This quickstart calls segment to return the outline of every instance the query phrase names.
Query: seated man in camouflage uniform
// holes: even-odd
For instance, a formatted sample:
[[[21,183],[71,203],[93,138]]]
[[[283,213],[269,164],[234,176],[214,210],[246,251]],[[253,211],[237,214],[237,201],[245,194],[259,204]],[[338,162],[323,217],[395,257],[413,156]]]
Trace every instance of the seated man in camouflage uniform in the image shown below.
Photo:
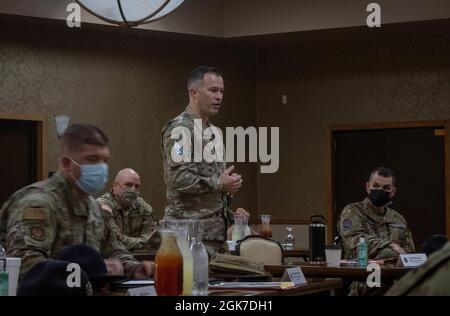
[[[168,122],[162,129],[161,144],[164,166],[164,175],[167,188],[167,196],[164,220],[183,219],[200,219],[202,227],[202,238],[210,256],[216,253],[225,251],[225,244],[228,228],[232,225],[233,215],[230,206],[232,196],[239,190],[243,181],[241,176],[233,172],[234,165],[227,169],[224,160],[214,148],[215,159],[208,161],[203,156],[197,161],[191,146],[179,145],[180,140],[194,145],[198,143],[203,154],[212,140],[219,141],[224,153],[222,140],[218,137],[217,129],[209,120],[219,113],[224,91],[224,83],[220,71],[214,67],[200,66],[192,71],[187,85],[189,96],[189,103],[185,111]],[[212,132],[207,140],[204,135],[199,135],[198,128]],[[249,216],[245,210],[240,209],[236,212]],[[181,138],[176,140],[179,131],[183,131]]]
[[[147,249],[151,244],[154,248],[159,246],[159,235],[157,232],[157,223],[154,217],[152,208],[144,199],[139,196],[140,192],[141,182],[139,174],[131,169],[127,168],[118,172],[110,193],[107,193],[97,199],[97,200],[109,225],[128,250],[133,251]]]
[[[106,225],[99,207],[92,195],[102,191],[106,185],[108,173],[108,167],[107,162],[110,156],[107,137],[98,127],[86,124],[77,124],[69,127],[61,138],[61,146],[59,160],[59,170],[52,178],[32,184],[14,193],[5,203],[0,212],[0,243],[6,245],[6,249],[9,256],[22,258],[21,274],[25,273],[32,267],[43,260],[56,258],[66,246],[80,244],[89,245],[101,253],[104,258],[110,258],[105,261],[110,274],[120,274],[124,271],[131,278],[147,278],[153,275],[154,262],[138,262],[134,258]]]
[[[385,294],[388,296],[450,296],[450,242],[447,242],[443,248],[433,253],[423,265],[417,269],[410,272],[394,284],[394,286]]]
[[[394,258],[399,256],[399,254],[413,252],[415,248],[411,234],[404,217],[390,207],[390,202],[396,192],[394,172],[388,168],[383,167],[379,167],[371,172],[369,180],[366,184],[366,190],[368,197],[363,201],[348,205],[343,209],[338,222],[338,230],[342,239],[345,259],[357,259],[357,246],[360,237],[364,237],[366,243],[368,248],[368,259],[381,259]],[[357,283],[353,283],[350,294],[361,294],[365,293],[365,284],[358,284],[360,289],[356,290]]]

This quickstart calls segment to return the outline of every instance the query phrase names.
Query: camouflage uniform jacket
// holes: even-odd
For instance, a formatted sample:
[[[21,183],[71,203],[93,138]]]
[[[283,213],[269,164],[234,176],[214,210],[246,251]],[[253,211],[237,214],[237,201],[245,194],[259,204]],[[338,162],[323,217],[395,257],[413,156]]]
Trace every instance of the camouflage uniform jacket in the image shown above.
[[[398,281],[395,284],[385,295],[392,296],[408,295],[415,296],[450,296],[450,242],[446,242],[448,243],[440,250],[430,255],[426,263],[417,269],[410,272]]]
[[[139,264],[117,239],[106,226],[101,212],[94,198],[90,197],[83,201],[77,200],[72,189],[66,180],[61,174],[57,173],[50,179],[32,184],[14,193],[4,204],[0,212],[0,239],[6,247],[9,256],[22,258],[21,274],[25,273],[34,265],[48,258],[55,259],[66,246],[78,244],[87,244],[101,253],[103,257],[116,257],[123,263],[127,274],[132,275]]]
[[[125,246],[129,251],[138,250],[143,250],[150,244],[157,246],[159,243],[159,235],[157,232],[157,223],[153,215],[153,208],[140,197],[133,203],[128,208],[124,209],[119,202],[118,198],[112,193],[106,193],[97,199],[107,223],[116,234],[118,238]]]
[[[226,193],[221,192],[220,175],[226,168],[225,163],[216,161],[209,163],[203,159],[199,162],[194,162],[194,150],[191,151],[191,162],[175,162],[172,158],[172,150],[181,152],[187,149],[178,147],[174,144],[179,140],[171,138],[172,132],[176,127],[184,127],[190,131],[191,144],[194,144],[194,133],[198,133],[198,129],[194,130],[194,123],[195,115],[188,105],[185,111],[167,123],[162,130],[161,144],[164,166],[164,173],[167,189],[166,193],[167,199],[164,219],[200,219],[202,223],[202,235],[204,240],[225,241],[227,226],[231,224],[232,214],[228,207],[230,200]],[[202,139],[202,153],[206,144],[213,139],[207,140]],[[214,126],[208,122],[203,124],[203,129]]]
[[[414,243],[410,231],[407,226],[407,223],[403,216],[394,210],[386,206],[386,211],[384,215],[378,214],[367,197],[364,201],[347,205],[341,213],[338,223],[338,230],[342,238],[345,259],[356,258],[357,245],[360,237],[364,237],[368,247],[368,258],[385,258],[398,256],[397,253],[386,247],[392,242],[396,243],[407,252],[414,252]]]

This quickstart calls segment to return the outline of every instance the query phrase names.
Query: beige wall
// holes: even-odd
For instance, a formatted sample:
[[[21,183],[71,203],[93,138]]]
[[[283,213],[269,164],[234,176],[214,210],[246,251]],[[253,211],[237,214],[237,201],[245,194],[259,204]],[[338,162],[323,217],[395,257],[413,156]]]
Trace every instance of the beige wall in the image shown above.
[[[140,171],[144,184],[143,194],[161,216],[165,197],[159,146],[159,130],[167,120],[183,110],[187,100],[184,90],[186,74],[197,64],[217,64],[225,73],[226,95],[223,111],[215,120],[219,126],[280,126],[280,170],[276,174],[260,175],[254,164],[240,164],[237,169],[245,177],[245,184],[233,205],[246,207],[254,214],[270,213],[274,218],[305,220],[313,213],[326,214],[326,184],[325,135],[329,124],[365,122],[446,119],[450,118],[450,44],[449,39],[450,25],[448,21],[387,26],[375,31],[363,27],[251,38],[238,41],[183,37],[168,38],[160,34],[151,35],[114,29],[98,30],[87,28],[74,32],[63,27],[47,26],[34,27],[15,22],[0,22],[0,112],[40,112],[52,117],[56,113],[67,113],[77,122],[93,122],[105,129],[112,141],[111,174],[128,165]],[[50,171],[56,167],[57,145],[53,122],[50,118],[48,164]],[[288,94],[288,104],[281,105],[281,94]]]
[[[366,8],[368,3],[375,2],[381,4],[382,14],[382,24],[450,18],[450,1],[446,0],[379,0],[375,1],[359,0],[322,0],[318,1],[304,0],[186,0],[175,12],[156,22],[141,27],[145,29],[224,38],[312,30],[341,28],[365,25],[368,14]],[[66,10],[67,4],[74,0],[0,0],[0,13],[4,13],[61,20],[65,20],[68,14]],[[86,12],[82,11],[82,23],[108,24]]]
[[[249,36],[253,35],[279,33],[338,28],[366,25],[366,19],[369,14],[366,10],[368,4],[372,2],[380,4],[382,24],[450,18],[450,0],[380,0],[376,1],[358,0],[322,0],[318,1],[306,0],[225,0],[225,16],[224,37]]]
[[[103,128],[111,140],[110,179],[121,167],[134,167],[141,175],[143,184],[142,195],[151,203],[158,215],[162,215],[165,199],[165,190],[160,149],[160,131],[165,122],[183,111],[187,103],[186,78],[192,68],[201,64],[215,64],[223,70],[227,90],[222,112],[215,122],[220,126],[229,125],[255,125],[255,86],[252,63],[247,53],[233,50],[219,44],[211,44],[200,39],[194,40],[165,39],[161,37],[150,37],[127,33],[85,29],[74,33],[64,27],[4,22],[0,21],[0,112],[37,112],[49,116],[48,147],[47,157],[49,170],[56,170],[58,147],[52,115],[64,113],[69,115],[73,122],[88,122],[96,124]],[[245,176],[246,186],[237,197],[234,205],[254,209],[256,205],[256,172],[253,165],[241,166],[237,169]]]
[[[450,119],[450,22],[429,24],[417,24],[386,27],[374,33],[365,28],[315,32],[277,37],[277,41],[271,41],[271,46],[264,46],[258,50],[257,64],[261,66],[258,73],[258,123],[263,126],[271,125],[280,126],[280,171],[272,175],[258,175],[258,208],[273,215],[282,213],[285,218],[304,219],[315,213],[326,215],[327,180],[325,151],[326,132],[329,125],[343,123],[378,122],[441,119]],[[281,105],[281,94],[288,94],[288,104]],[[354,182],[347,185],[359,185]]]

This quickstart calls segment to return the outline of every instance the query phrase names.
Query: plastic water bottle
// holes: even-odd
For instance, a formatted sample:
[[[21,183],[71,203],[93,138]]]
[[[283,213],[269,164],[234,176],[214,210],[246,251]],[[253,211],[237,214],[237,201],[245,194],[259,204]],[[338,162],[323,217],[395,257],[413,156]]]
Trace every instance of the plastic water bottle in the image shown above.
[[[192,252],[194,265],[193,296],[208,296],[208,286],[209,276],[208,271],[209,267],[208,262],[208,254],[203,244],[200,239],[193,238],[193,241],[191,245]]]
[[[232,234],[232,240],[237,241],[238,241],[249,235],[251,235],[251,231],[248,225],[248,220],[249,219],[244,216],[239,215],[235,215],[234,220],[234,224]]]
[[[191,248],[193,260],[194,268],[193,286],[193,290],[192,294],[195,296],[208,296],[209,269],[209,261],[208,254],[204,245],[202,241],[201,233],[199,228],[200,224],[199,221],[192,221],[191,224],[193,233],[191,237]]]
[[[244,229],[243,228],[244,237],[249,236],[247,235],[251,235],[251,231],[249,226],[248,223],[248,218],[244,216],[242,222]]]
[[[240,216],[235,216],[234,219],[234,224],[232,234],[232,240],[237,241],[238,241],[244,238],[245,237],[245,233],[243,224],[242,222],[243,218]]]
[[[7,273],[6,267],[7,259],[6,252],[2,246],[0,246],[0,296],[8,296],[8,288],[9,290],[8,281],[8,271]]]
[[[367,266],[368,260],[368,256],[367,245],[364,239],[364,237],[360,237],[359,239],[359,243],[357,245],[357,249],[358,265],[363,267]]]

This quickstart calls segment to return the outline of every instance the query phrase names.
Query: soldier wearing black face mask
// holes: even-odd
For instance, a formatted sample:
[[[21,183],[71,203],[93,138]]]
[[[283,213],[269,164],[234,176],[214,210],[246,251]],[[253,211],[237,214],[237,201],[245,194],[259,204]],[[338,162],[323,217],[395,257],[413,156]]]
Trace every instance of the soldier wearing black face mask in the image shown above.
[[[384,167],[379,167],[372,171],[369,180],[366,184],[366,190],[368,197],[363,201],[347,205],[343,210],[339,218],[338,225],[338,230],[343,242],[344,254],[345,259],[356,259],[357,255],[357,244],[360,237],[364,237],[368,247],[368,255],[369,259],[382,259],[398,257],[402,253],[414,252],[415,249],[413,240],[405,218],[390,207],[391,201],[396,192],[395,181],[395,176],[393,171]]]
[[[382,189],[370,189],[370,192],[368,197],[373,206],[378,207],[382,207],[386,205],[391,202],[390,196],[391,192],[386,191]]]

